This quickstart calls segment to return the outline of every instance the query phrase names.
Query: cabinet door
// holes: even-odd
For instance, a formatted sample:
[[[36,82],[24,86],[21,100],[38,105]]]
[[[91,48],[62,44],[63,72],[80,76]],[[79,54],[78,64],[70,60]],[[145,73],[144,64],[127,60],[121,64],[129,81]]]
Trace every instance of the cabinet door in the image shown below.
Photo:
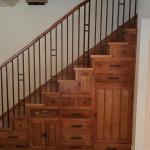
[[[96,90],[97,110],[97,132],[96,136],[97,142],[102,141],[123,141],[128,142],[131,140],[132,126],[132,90],[133,92],[132,88],[128,87],[114,86],[106,87],[100,86],[95,88],[98,90]]]
[[[60,127],[59,120],[46,120],[46,134],[47,132],[46,145],[47,147],[54,146],[55,146],[59,145],[60,141]]]
[[[35,148],[41,148],[45,147],[45,122],[43,120],[37,119],[34,120],[33,118],[31,121],[30,119],[30,131],[29,135],[30,133],[31,146]]]
[[[76,79],[78,82],[78,87],[79,93],[83,94],[87,94],[91,95],[92,91],[92,77],[93,69],[89,68],[90,69],[85,70],[87,69],[82,70],[78,69],[80,70],[76,70]]]

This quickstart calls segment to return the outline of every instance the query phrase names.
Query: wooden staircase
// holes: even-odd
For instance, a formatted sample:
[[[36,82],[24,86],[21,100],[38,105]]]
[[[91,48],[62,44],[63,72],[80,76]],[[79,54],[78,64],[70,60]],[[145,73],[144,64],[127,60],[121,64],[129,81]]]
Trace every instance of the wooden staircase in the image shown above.
[[[50,149],[55,150],[131,150],[132,138],[133,105],[134,85],[135,59],[136,54],[137,36],[136,21],[137,23],[136,7],[135,3],[135,13],[132,17],[130,10],[133,6],[129,6],[129,17],[125,23],[124,19],[120,20],[120,14],[119,9],[123,6],[123,12],[125,12],[126,2],[122,3],[118,0],[117,29],[116,29],[112,20],[112,24],[108,30],[108,23],[109,23],[108,9],[106,6],[106,19],[103,21],[103,6],[105,3],[100,3],[101,8],[98,12],[98,0],[86,0],[73,9],[24,48],[3,64],[0,67],[0,100],[2,108],[0,119],[0,150],[14,149],[15,150],[34,150],[32,149],[46,150]],[[95,22],[95,31],[91,31],[91,12],[94,12]],[[102,9],[100,17],[102,24],[97,25],[98,13]],[[75,20],[78,25],[78,38],[75,34]],[[105,31],[105,35],[102,39],[103,33],[99,33],[98,27]],[[90,36],[90,32],[95,32],[94,39]],[[69,32],[73,32],[70,40],[69,38]],[[91,47],[90,42],[91,38],[94,44]],[[69,42],[72,43],[72,48],[70,51]],[[103,29],[104,21],[107,26]],[[105,6],[110,5],[108,0]],[[112,12],[114,7],[114,3],[112,3]],[[67,34],[65,41],[64,32]],[[111,15],[113,20],[116,16]],[[76,36],[78,43],[74,40]],[[123,13],[123,18],[125,17],[125,13]],[[111,32],[109,35],[108,32],[109,29]],[[96,42],[99,37],[100,41]],[[82,24],[84,28],[82,32]],[[82,14],[84,19],[81,19]],[[60,51],[60,58],[58,54]],[[77,57],[73,55],[76,53]],[[65,42],[67,43],[65,48]]]
[[[135,56],[137,29],[126,29],[126,40],[122,42],[108,42],[108,47],[109,55],[91,55],[91,60],[92,64],[91,68],[81,68],[75,67],[75,80],[58,80],[59,88],[58,92],[42,92],[42,104],[27,104],[26,107],[28,111],[27,117],[17,117],[12,119],[12,129],[0,129],[0,145],[1,149],[7,148],[8,144],[20,149],[28,147],[29,145],[33,148],[42,148],[73,150],[71,149],[98,150],[131,150],[132,130],[133,97],[133,95]]]

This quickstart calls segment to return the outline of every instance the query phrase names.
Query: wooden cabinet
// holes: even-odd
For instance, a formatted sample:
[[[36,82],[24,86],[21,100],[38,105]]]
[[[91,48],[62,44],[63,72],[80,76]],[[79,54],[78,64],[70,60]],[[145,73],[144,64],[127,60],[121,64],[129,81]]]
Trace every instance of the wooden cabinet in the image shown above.
[[[101,85],[97,85],[96,88],[96,93],[95,93],[97,113],[97,122],[96,141],[98,142],[107,141],[114,142],[112,141],[121,142],[130,142],[131,140],[132,126],[132,105],[133,101],[132,98],[132,94],[133,92],[132,87],[123,85],[119,86],[120,85],[116,86],[108,85],[107,86]]]
[[[78,89],[79,93],[87,94],[91,95],[92,91],[93,81],[92,75],[93,77],[93,68],[77,68],[75,69],[76,73],[76,79],[78,82]]]
[[[31,119],[30,122],[30,142],[31,146],[37,148],[41,148],[45,147],[45,122],[43,120],[37,119]]]
[[[30,132],[31,146],[35,148],[42,148],[55,146],[59,145],[60,135],[60,129],[59,120],[55,120],[47,119],[46,120],[40,119],[31,119],[30,122]]]
[[[29,110],[29,115],[30,119],[29,122],[30,132],[29,130],[30,138],[30,143],[31,147],[36,148],[44,148],[57,146],[56,147],[60,144],[60,109],[52,109],[51,106],[47,106],[38,104],[32,105],[32,104],[28,106]]]

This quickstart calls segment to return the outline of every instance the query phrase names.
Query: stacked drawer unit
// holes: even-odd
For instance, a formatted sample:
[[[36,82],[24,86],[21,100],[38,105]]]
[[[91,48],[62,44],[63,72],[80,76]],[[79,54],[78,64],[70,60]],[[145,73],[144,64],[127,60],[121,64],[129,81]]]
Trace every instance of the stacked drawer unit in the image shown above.
[[[134,61],[136,61],[132,58],[124,58],[120,59],[116,58],[99,58],[101,59],[95,58],[97,59],[93,59],[93,62],[92,60],[94,70],[95,80],[96,83],[130,83],[134,81]]]
[[[95,91],[95,96],[94,94],[95,100],[96,125],[95,136],[95,149],[98,150],[111,150],[109,149],[116,150],[130,150],[131,145],[132,131],[132,117],[133,107],[132,109],[133,103],[133,94],[134,72],[134,65],[135,61],[134,57],[127,58],[126,56],[119,59],[120,58],[111,55],[107,56],[96,56],[92,55],[92,66],[94,69]]]
[[[62,109],[62,131],[61,135],[62,145],[63,145],[65,149],[82,149],[86,150],[90,149],[93,144],[93,127],[92,123],[93,123],[92,119],[93,117],[92,108],[93,104],[92,97],[92,79],[91,74],[92,76],[92,69],[86,69],[88,70],[82,69],[77,69],[76,74],[76,80],[70,81],[64,81],[66,80],[59,81],[61,95]]]
[[[0,148],[6,148],[13,147],[13,148],[17,147],[19,148],[23,147],[27,147],[29,146],[29,142],[28,138],[29,140],[28,131],[28,119],[26,117],[22,117],[14,118],[13,116],[12,123],[12,127],[14,128],[10,129],[4,129],[0,130],[0,134],[2,135],[0,139]]]

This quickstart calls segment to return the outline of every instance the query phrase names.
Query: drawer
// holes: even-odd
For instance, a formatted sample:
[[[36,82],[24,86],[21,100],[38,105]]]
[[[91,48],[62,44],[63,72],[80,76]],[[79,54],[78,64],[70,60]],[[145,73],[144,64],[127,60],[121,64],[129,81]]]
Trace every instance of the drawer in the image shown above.
[[[78,106],[81,107],[91,107],[92,103],[92,99],[93,98],[89,97],[84,96],[86,97],[82,96],[80,97],[79,95],[78,102]]]
[[[14,141],[20,141],[27,140],[28,139],[28,135],[26,131],[25,132],[21,131],[23,132],[16,131],[18,132],[11,131],[10,132],[6,132],[1,135],[3,135],[0,139],[1,140],[5,141],[6,139],[6,143],[8,141],[12,142],[11,141],[13,142]]]
[[[96,144],[96,146],[95,150],[131,150],[131,145],[129,144],[104,144],[100,143],[102,144]]]
[[[59,106],[59,104],[60,100],[59,102],[60,97],[60,93],[54,92],[44,92],[42,95],[43,101],[46,106]]]
[[[38,117],[36,118],[40,117],[44,117],[55,118],[59,117],[59,110],[55,110],[54,108],[54,110],[50,109],[46,110],[48,109],[33,109],[29,111],[31,112],[30,113],[31,117]]]
[[[122,74],[117,73],[119,74],[112,74],[106,73],[108,74],[95,74],[95,82],[106,83],[117,83],[115,82],[121,83],[125,83],[134,82],[134,74],[132,73],[124,74],[120,73]]]
[[[78,130],[83,131],[90,131],[91,129],[91,121],[89,118],[88,120],[84,119],[77,120],[75,119],[67,119],[63,120],[63,129],[66,130],[73,130],[80,131]]]
[[[122,73],[130,72],[134,72],[134,61],[132,60],[104,60],[100,61],[96,61],[95,64],[95,72],[98,73],[117,73],[124,72]]]
[[[67,145],[69,146],[63,146],[62,150],[92,150],[94,149],[90,147],[92,146],[88,146],[76,145],[69,145],[71,146]]]
[[[56,98],[52,97],[54,98],[43,98],[44,104],[47,106],[59,106],[59,100],[60,99]]]
[[[90,145],[91,143],[91,135],[87,133],[88,134],[82,134],[79,132],[72,132],[64,131],[62,136],[63,138],[63,143],[64,143],[69,145],[70,144],[77,144],[86,145]]]
[[[66,118],[90,118],[92,114],[91,113],[90,111],[84,110],[63,110],[63,117]]]
[[[28,122],[26,118],[26,120],[22,119],[15,119],[13,122],[13,129],[21,131],[19,130],[27,130],[28,128]]]
[[[62,106],[65,107],[75,107],[76,105],[76,97],[62,97]]]

